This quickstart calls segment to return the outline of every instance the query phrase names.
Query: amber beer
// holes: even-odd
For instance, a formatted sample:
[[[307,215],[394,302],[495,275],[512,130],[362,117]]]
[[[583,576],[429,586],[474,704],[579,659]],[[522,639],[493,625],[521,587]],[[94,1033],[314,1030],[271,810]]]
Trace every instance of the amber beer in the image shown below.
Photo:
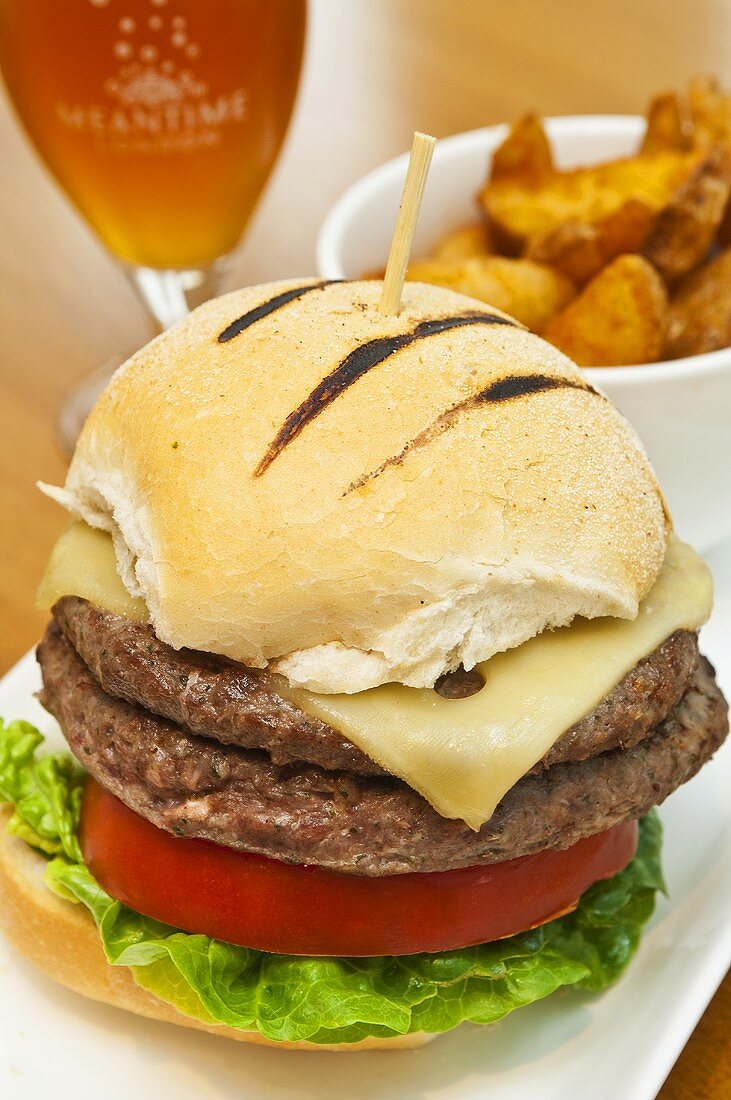
[[[305,30],[305,0],[0,0],[0,65],[9,92],[27,132],[58,181],[104,241],[120,257],[136,265],[182,269],[202,266],[233,249],[263,188],[286,131],[297,89]]]

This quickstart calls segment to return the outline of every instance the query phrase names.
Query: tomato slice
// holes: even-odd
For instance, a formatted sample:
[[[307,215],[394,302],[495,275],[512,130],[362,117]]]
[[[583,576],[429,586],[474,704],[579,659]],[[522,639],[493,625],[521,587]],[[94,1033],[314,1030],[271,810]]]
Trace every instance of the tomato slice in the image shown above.
[[[81,844],[86,864],[108,894],[139,912],[189,932],[198,932],[232,943],[272,953],[341,956],[397,955],[445,950],[491,941],[538,925],[574,908],[581,894],[594,882],[617,873],[633,858],[637,844],[637,823],[629,820],[561,851],[549,850],[503,863],[436,873],[409,873],[376,878],[339,873],[312,866],[292,865],[254,854],[237,852],[206,841],[174,837],[145,820],[89,778],[86,785],[81,818]]]

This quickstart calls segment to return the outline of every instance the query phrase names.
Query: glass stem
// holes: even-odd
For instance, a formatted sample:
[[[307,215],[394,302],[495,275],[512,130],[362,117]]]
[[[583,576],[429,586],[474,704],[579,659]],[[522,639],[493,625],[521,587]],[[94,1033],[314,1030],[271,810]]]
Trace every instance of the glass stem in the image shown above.
[[[218,293],[221,280],[227,269],[227,257],[223,257],[202,268],[182,270],[172,269],[159,269],[126,264],[124,269],[129,279],[153,320],[161,331],[180,321],[193,309]]]

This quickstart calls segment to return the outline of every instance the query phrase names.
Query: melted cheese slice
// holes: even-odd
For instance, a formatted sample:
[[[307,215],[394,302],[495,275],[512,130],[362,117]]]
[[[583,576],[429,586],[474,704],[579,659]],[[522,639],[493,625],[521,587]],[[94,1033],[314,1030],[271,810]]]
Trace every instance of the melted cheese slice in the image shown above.
[[[390,684],[352,695],[323,695],[284,685],[282,692],[302,709],[339,729],[370,757],[421,793],[443,817],[461,818],[475,831],[490,818],[501,799],[549,750],[566,730],[592,710],[642,658],[648,655],[677,629],[695,630],[707,620],[712,605],[712,583],[709,570],[691,548],[673,538],[657,581],[640,608],[636,621],[607,618],[574,621],[569,627],[544,633],[477,666],[485,680],[485,688],[463,700],[445,700],[434,691]]]
[[[430,689],[415,689],[393,684],[350,695],[323,695],[292,687],[281,677],[273,677],[273,687],[304,710],[337,728],[371,758],[422,794],[442,816],[461,819],[476,831],[487,821],[507,791],[539,761],[569,727],[589,713],[633,667],[678,629],[697,630],[709,616],[713,599],[710,572],[693,550],[672,537],[660,576],[633,621],[608,618],[575,621],[570,626],[543,634],[478,666],[486,687],[468,699],[446,700]],[[145,602],[128,595],[117,573],[111,537],[77,522],[62,536],[52,554],[37,597],[41,607],[50,607],[61,595],[76,594],[118,614],[147,621]]]
[[[148,609],[144,600],[129,594],[117,573],[115,552],[111,535],[79,521],[70,525],[55,544],[36,595],[36,607],[49,610],[62,596],[76,595],[110,611],[137,621],[149,621]]]

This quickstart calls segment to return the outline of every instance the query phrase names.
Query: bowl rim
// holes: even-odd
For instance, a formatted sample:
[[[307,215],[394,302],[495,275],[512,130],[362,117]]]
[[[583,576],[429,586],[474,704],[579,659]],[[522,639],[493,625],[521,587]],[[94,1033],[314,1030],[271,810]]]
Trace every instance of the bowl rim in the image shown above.
[[[341,249],[347,228],[366,197],[394,177],[402,176],[410,155],[405,152],[382,163],[351,184],[329,209],[321,225],[316,242],[316,264],[319,274],[325,278],[344,278]],[[731,347],[677,359],[632,365],[584,368],[598,384],[620,383],[631,386],[640,386],[647,382],[678,382],[697,377],[722,373],[731,366]],[[544,121],[550,136],[580,134],[590,128],[614,135],[639,136],[645,120],[643,116],[630,114],[584,114],[578,115],[546,116]],[[466,150],[473,150],[486,141],[498,142],[508,131],[508,123],[500,123],[453,134],[439,140],[434,155],[435,161],[458,156]]]

